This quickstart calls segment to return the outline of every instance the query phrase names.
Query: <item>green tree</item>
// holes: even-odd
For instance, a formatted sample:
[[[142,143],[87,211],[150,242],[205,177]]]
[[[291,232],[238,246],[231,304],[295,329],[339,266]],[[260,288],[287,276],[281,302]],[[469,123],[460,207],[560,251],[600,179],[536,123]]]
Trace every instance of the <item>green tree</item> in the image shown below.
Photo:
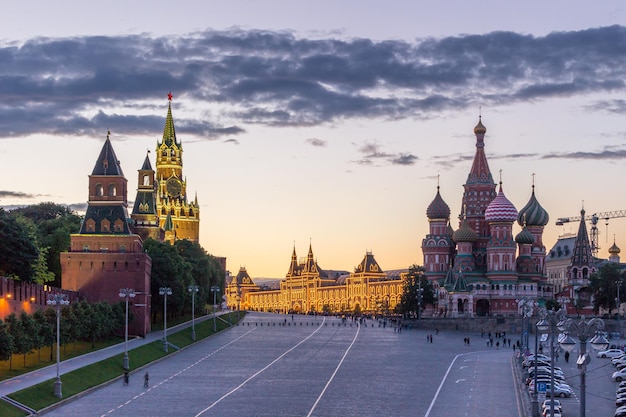
[[[397,311],[405,317],[414,312],[416,316],[421,314],[427,305],[434,303],[434,291],[432,283],[424,276],[424,267],[413,264],[409,269],[400,301],[397,306]],[[418,314],[418,306],[422,307]]]
[[[612,310],[617,307],[616,298],[617,300],[617,287],[620,286],[620,294],[623,294],[624,286],[624,274],[617,263],[607,262],[600,267],[599,270],[590,277],[590,285],[593,295],[593,306],[596,313],[602,308]]]
[[[4,361],[8,360],[12,357],[13,347],[13,336],[9,333],[7,324],[2,320],[0,320],[0,360]]]
[[[24,281],[31,281],[33,274],[33,270],[32,265],[36,263],[39,257],[39,250],[36,244],[29,234],[29,231],[24,224],[0,209],[0,254],[0,275],[17,278]]]
[[[39,358],[41,361],[41,349],[45,346],[52,346],[55,340],[55,327],[48,319],[46,315],[45,310],[38,310],[33,314],[33,318],[37,323],[37,327],[38,333],[35,339],[35,348],[39,350]]]
[[[37,282],[48,282],[52,277],[53,285],[59,287],[61,286],[61,276],[60,253],[66,251],[70,244],[70,234],[79,232],[80,228],[81,217],[66,206],[60,205],[50,202],[46,202],[12,210],[10,214],[19,215],[32,221],[36,227],[37,244],[40,250],[44,253],[42,262],[47,266],[46,270],[53,275],[47,275]]]
[[[8,327],[8,333],[12,336],[13,342],[13,347],[12,354],[24,354],[24,355],[32,350],[32,343],[29,335],[25,332],[21,322],[15,313],[12,313],[4,319]],[[10,362],[10,369],[12,369],[12,361],[13,355],[11,355]]]
[[[152,239],[147,239],[144,243],[144,249],[152,259],[151,300],[151,305],[153,314],[152,319],[154,324],[159,313],[162,318],[164,311],[163,300],[163,296],[159,295],[159,288],[164,287],[169,287],[172,291],[172,295],[167,297],[168,303],[168,316],[176,316],[183,311],[188,291],[187,288],[188,283],[192,282],[191,271],[191,267],[179,253],[175,247],[166,242],[159,242]]]
[[[20,313],[19,319],[22,330],[26,336],[25,341],[21,348],[22,350],[20,353],[24,355],[24,367],[26,367],[26,354],[31,353],[34,349],[38,349],[42,346],[42,342],[39,333],[38,324],[32,316],[24,311]]]

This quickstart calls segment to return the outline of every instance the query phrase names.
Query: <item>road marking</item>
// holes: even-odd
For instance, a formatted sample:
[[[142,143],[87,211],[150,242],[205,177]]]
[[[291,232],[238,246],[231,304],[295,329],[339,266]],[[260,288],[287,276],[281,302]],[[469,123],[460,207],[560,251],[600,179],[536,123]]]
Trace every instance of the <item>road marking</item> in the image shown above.
[[[201,411],[194,416],[198,417],[215,406],[220,402],[240,389],[249,382],[257,376],[269,368],[274,364],[280,360],[286,355],[295,349],[321,330],[324,326],[320,326],[308,336],[295,345],[291,348],[286,351],[263,368],[248,378],[239,385],[218,399],[209,406]],[[323,325],[326,319],[326,317],[322,322]]]
[[[457,383],[457,384],[461,382],[466,381],[466,379],[462,378],[464,379],[459,379],[454,382]]]
[[[205,356],[195,363],[184,370],[189,369],[196,365],[232,344],[244,337],[256,329],[255,327],[233,340],[210,353]],[[143,392],[147,392],[161,385],[170,380],[174,377],[182,373],[180,370],[178,373],[163,380],[149,388]],[[137,396],[132,399],[124,403],[119,405],[114,409],[109,410],[109,411],[100,417],[104,417],[123,407],[131,402],[137,398]],[[143,395],[143,393],[139,395]]]
[[[348,353],[356,341],[360,331],[360,326],[357,322],[357,331],[351,343],[346,350],[343,356],[335,369],[333,373],[315,402],[306,417],[310,417],[332,381],[345,359]]]
[[[469,353],[463,353],[455,356],[451,362],[446,372],[443,377],[437,390],[426,412],[424,417],[429,417],[429,416],[442,389],[445,382],[455,363],[458,358],[468,355],[474,354],[477,352],[473,352]],[[472,359],[468,359],[467,361]]]

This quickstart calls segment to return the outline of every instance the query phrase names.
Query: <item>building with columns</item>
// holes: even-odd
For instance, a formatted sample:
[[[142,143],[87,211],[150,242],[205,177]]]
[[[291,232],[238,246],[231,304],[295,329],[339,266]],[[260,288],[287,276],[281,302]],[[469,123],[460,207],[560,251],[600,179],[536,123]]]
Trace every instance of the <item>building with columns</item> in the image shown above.
[[[279,288],[267,290],[255,285],[245,268],[241,268],[238,274],[227,286],[225,291],[229,308],[284,313],[333,313],[352,312],[357,308],[364,312],[371,313],[391,312],[400,301],[404,287],[407,271],[383,271],[370,251],[368,251],[352,273],[324,270],[318,264],[310,245],[305,259],[299,260],[294,247],[286,276],[279,284]]]
[[[520,313],[522,299],[552,297],[552,292],[547,284],[545,266],[546,249],[542,242],[543,230],[549,219],[548,214],[537,201],[533,183],[530,200],[519,212],[505,195],[502,180],[497,186],[490,171],[485,151],[485,136],[487,130],[480,119],[473,131],[476,139],[474,159],[464,189],[457,231],[453,229],[450,220],[451,210],[442,197],[439,185],[435,197],[427,209],[429,232],[422,241],[425,275],[432,281],[437,293],[437,315],[451,317],[515,315]],[[514,234],[513,227],[516,222],[521,228],[520,233]]]

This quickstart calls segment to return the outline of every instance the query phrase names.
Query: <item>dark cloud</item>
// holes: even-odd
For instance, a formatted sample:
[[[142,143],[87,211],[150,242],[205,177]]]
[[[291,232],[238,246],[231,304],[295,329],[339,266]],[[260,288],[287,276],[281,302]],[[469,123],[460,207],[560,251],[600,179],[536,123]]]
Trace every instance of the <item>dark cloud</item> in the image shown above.
[[[41,196],[41,194],[33,194],[15,191],[1,190],[0,191],[0,198],[10,198],[27,199],[36,198]]]
[[[361,158],[353,162],[361,165],[374,166],[383,164],[400,165],[414,165],[419,158],[417,156],[407,153],[402,153],[394,154],[385,152],[382,150],[380,145],[374,142],[368,142],[358,147],[358,152],[361,153]]]
[[[183,111],[175,118],[178,131],[197,140],[237,135],[245,132],[243,123],[279,126],[307,126],[354,118],[402,119],[432,117],[436,112],[451,111],[478,104],[503,106],[515,103],[604,92],[622,93],[626,88],[626,27],[612,26],[569,32],[557,32],[539,37],[508,32],[421,39],[411,42],[398,40],[374,41],[367,39],[303,39],[290,32],[247,30],[205,31],[182,36],[153,37],[144,35],[37,38],[21,43],[0,43],[0,132],[8,136],[21,136],[38,133],[62,135],[100,135],[110,129],[119,135],[158,134],[162,128],[163,108],[159,106],[149,114],[144,111],[147,103],[165,103],[165,93],[171,89],[180,103],[195,107],[214,106],[215,118],[186,119]],[[599,102],[590,110],[623,113],[626,107],[622,100]],[[396,158],[397,164],[411,161],[406,157]]]
[[[315,147],[325,147],[327,144],[327,142],[321,139],[315,138],[310,138],[305,140],[305,142]]]
[[[239,145],[239,141],[233,138],[229,138],[229,139],[224,140],[224,143],[231,143],[235,145]]]

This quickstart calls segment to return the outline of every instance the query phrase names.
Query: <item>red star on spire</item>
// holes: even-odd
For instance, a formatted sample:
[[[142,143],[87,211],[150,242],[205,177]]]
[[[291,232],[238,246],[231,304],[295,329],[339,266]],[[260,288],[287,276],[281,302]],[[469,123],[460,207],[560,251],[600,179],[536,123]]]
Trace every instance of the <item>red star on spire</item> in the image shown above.
[[[171,101],[172,101],[173,96],[171,92],[172,91],[170,91],[167,96],[168,96],[168,100]]]

